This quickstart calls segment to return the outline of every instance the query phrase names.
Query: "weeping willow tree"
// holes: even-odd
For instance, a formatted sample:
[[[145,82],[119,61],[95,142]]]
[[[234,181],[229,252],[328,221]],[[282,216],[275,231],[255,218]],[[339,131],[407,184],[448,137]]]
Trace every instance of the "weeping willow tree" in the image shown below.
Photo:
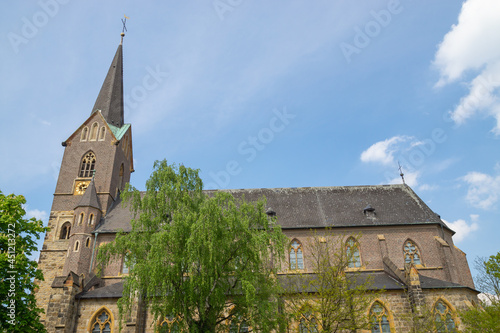
[[[121,197],[134,213],[131,232],[118,234],[114,241],[101,247],[98,256],[99,262],[103,265],[122,255],[130,273],[125,279],[123,297],[118,301],[121,323],[139,297],[149,306],[155,322],[160,322],[165,318],[175,318],[176,326],[187,332],[216,332],[226,330],[237,322],[249,326],[251,330],[268,332],[277,327],[279,315],[279,285],[275,276],[283,260],[285,237],[276,221],[265,214],[265,197],[256,202],[246,202],[243,197],[238,199],[225,191],[202,192],[203,185],[198,171],[183,166],[168,165],[166,161],[156,161],[152,175],[146,184],[146,192],[141,192],[128,185]]]

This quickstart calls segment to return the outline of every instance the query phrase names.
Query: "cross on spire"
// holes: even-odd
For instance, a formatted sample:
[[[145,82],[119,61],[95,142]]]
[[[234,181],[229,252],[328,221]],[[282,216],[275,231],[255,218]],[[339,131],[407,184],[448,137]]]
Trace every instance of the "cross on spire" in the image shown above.
[[[402,172],[402,167],[399,162],[398,160],[398,164],[401,178],[402,178],[403,184],[405,184],[404,175],[403,170]]]

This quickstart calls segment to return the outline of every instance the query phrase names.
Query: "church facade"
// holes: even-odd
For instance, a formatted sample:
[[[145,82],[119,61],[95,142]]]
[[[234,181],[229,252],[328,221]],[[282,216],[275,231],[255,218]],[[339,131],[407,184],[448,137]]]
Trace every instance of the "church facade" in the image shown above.
[[[351,269],[362,276],[371,276],[373,280],[372,289],[385,291],[365,311],[374,324],[370,332],[405,332],[409,330],[407,320],[413,305],[425,305],[432,309],[435,319],[445,323],[442,332],[452,332],[461,325],[456,312],[472,306],[477,302],[477,295],[465,254],[453,244],[453,231],[416,194],[408,185],[395,185],[228,190],[233,194],[251,200],[265,196],[283,231],[290,241],[286,256],[288,267],[281,272],[282,276],[299,271],[304,274],[312,273],[311,255],[306,248],[313,230],[321,231],[327,228],[340,235],[361,235],[347,245],[354,254]],[[45,280],[40,282],[36,293],[38,305],[46,310],[41,319],[49,332],[84,333],[119,332],[117,300],[122,296],[123,278],[128,274],[128,269],[120,258],[108,264],[101,276],[96,276],[96,257],[99,246],[113,240],[119,230],[130,230],[131,212],[120,204],[120,194],[134,169],[131,124],[124,124],[122,43],[120,43],[90,116],[63,143],[65,150],[55,191],[49,221],[50,231],[46,233],[39,261]],[[155,323],[144,304],[138,303],[123,325],[122,332],[155,332],[161,324],[164,332],[175,332],[175,322]],[[289,332],[315,332],[310,328],[305,328],[298,322],[290,325]],[[239,327],[241,333],[249,330],[245,327]]]

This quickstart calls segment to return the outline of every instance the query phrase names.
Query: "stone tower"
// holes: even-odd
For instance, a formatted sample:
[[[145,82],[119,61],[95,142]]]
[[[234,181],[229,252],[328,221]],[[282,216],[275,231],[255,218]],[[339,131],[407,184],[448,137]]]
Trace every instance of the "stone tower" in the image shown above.
[[[50,231],[46,233],[43,247],[40,254],[39,266],[44,273],[45,281],[40,281],[37,296],[38,305],[46,310],[42,318],[49,332],[68,332],[72,329],[70,323],[65,323],[59,314],[64,313],[64,319],[71,311],[74,294],[85,289],[91,281],[95,283],[93,268],[95,261],[95,237],[93,232],[109,209],[118,199],[133,170],[132,140],[131,125],[124,123],[123,78],[122,34],[122,38],[90,115],[62,144],[65,148],[54,196],[49,222]]]

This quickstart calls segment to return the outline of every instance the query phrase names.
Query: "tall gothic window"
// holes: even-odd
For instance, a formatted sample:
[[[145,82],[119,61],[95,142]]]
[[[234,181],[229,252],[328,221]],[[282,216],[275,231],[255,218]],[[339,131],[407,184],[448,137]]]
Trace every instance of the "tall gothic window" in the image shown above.
[[[303,314],[299,322],[299,333],[317,333],[319,332],[316,318],[309,313],[304,313],[306,314]]]
[[[97,135],[98,129],[99,126],[97,122],[94,122],[91,128],[90,135],[90,139],[91,141],[95,141],[97,139]]]
[[[440,300],[435,304],[434,311],[434,321],[436,329],[436,332],[441,333],[456,332],[456,326],[453,318],[451,309],[446,303]]]
[[[348,262],[348,267],[351,268],[356,268],[361,267],[361,260],[359,246],[358,242],[352,237],[350,237],[346,242],[346,251]]]
[[[71,223],[70,222],[66,222],[62,225],[59,239],[69,239],[71,227]]]
[[[103,126],[100,128],[99,137],[99,141],[103,141],[105,138],[106,130],[105,126]]]
[[[79,177],[86,177],[84,178],[92,177],[94,170],[95,172],[95,167],[96,159],[95,154],[92,152],[87,152],[82,159],[81,164],[79,175]]]
[[[81,136],[81,141],[86,141],[88,136],[88,127],[86,126],[82,129]]]
[[[93,320],[91,326],[91,333],[111,333],[111,328],[113,324],[112,322],[110,313],[105,309],[101,309],[97,314]]]
[[[413,241],[409,240],[407,240],[404,245],[404,252],[405,264],[413,263],[416,265],[421,265],[421,257],[418,248]]]
[[[370,310],[370,314],[371,330],[372,333],[392,333],[391,329],[388,314],[388,312],[384,306],[380,302],[375,302],[372,306]]]
[[[297,240],[293,240],[290,246],[289,259],[290,265],[290,269],[295,270],[300,270],[304,269],[303,255],[302,246]]]

